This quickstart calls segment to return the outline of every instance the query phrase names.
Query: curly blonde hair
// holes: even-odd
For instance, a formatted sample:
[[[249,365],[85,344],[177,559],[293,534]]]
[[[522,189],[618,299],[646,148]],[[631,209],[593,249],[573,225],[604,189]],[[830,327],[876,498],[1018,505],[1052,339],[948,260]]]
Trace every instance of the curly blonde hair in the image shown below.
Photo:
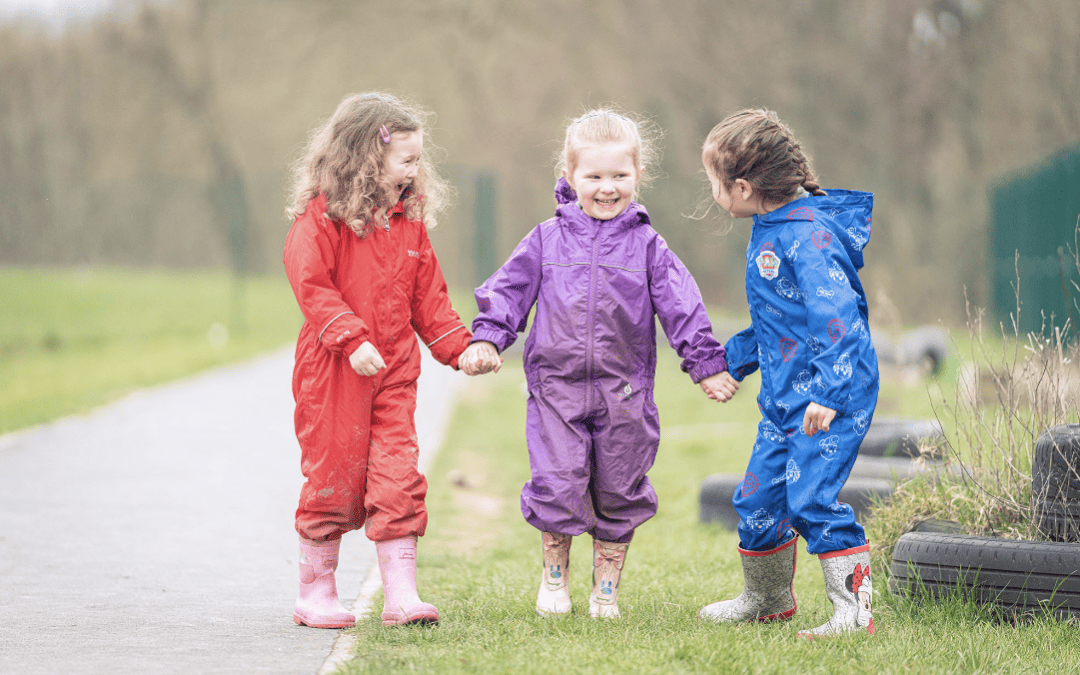
[[[566,128],[563,146],[556,158],[556,176],[561,175],[563,171],[571,175],[576,167],[579,152],[582,146],[606,143],[625,143],[629,145],[635,165],[640,168],[640,176],[635,194],[653,178],[657,172],[653,167],[658,166],[660,157],[659,142],[663,133],[655,123],[646,118],[634,119],[631,115],[612,106],[606,106],[590,110],[570,121]]]
[[[726,189],[730,189],[736,179],[744,179],[768,202],[781,202],[794,197],[800,186],[813,195],[818,196],[827,194],[821,188],[811,167],[810,160],[791,131],[773,111],[764,109],[746,109],[730,115],[712,129],[703,145],[702,161]]]
[[[310,200],[321,193],[326,199],[326,216],[344,222],[362,239],[373,229],[375,212],[393,207],[382,166],[390,144],[382,139],[382,126],[387,133],[423,131],[432,114],[418,105],[403,101],[386,93],[371,92],[350,95],[343,99],[331,117],[312,132],[300,158],[291,168],[291,195],[286,214],[291,220],[304,213]],[[429,229],[435,226],[437,214],[445,208],[450,195],[450,186],[436,171],[425,154],[420,157],[418,174],[402,197],[406,217],[412,220],[423,220]]]

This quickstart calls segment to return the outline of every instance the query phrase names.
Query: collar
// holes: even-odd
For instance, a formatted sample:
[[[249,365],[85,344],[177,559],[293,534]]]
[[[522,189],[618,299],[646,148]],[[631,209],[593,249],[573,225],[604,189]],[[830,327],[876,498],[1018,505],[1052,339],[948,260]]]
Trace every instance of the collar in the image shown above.
[[[610,227],[617,231],[630,229],[642,224],[650,224],[650,219],[646,209],[635,201],[631,201],[623,212],[609,220],[600,220],[593,218],[584,212],[577,202],[577,194],[564,178],[559,178],[555,188],[555,194],[558,205],[555,213],[571,225],[572,229],[587,232],[597,229]]]

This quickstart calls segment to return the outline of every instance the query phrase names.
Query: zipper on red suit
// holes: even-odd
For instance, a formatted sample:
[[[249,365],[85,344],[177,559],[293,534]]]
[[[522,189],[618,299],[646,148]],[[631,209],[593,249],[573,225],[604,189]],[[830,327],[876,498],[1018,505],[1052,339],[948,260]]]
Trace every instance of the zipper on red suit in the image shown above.
[[[388,254],[393,248],[393,241],[389,221],[392,215],[388,214],[381,233],[376,230],[371,233],[376,237],[384,237],[378,247],[378,254],[376,258],[381,266],[380,275],[381,279],[379,304],[380,314],[379,318],[380,327],[377,348],[385,361],[389,362],[393,355],[388,347],[387,331],[390,326],[393,300],[393,281],[396,275],[393,256]]]

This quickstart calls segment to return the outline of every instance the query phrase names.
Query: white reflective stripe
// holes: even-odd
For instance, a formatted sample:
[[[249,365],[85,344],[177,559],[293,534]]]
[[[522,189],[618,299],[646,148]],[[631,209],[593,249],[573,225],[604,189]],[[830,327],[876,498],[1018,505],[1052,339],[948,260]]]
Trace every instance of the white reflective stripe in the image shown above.
[[[429,343],[426,344],[429,348],[436,343],[451,334],[466,327],[463,324],[451,330]]]
[[[330,325],[339,318],[347,314],[355,314],[349,310],[344,312],[340,313],[334,317],[327,323],[319,334],[318,339],[321,343],[322,336]]]

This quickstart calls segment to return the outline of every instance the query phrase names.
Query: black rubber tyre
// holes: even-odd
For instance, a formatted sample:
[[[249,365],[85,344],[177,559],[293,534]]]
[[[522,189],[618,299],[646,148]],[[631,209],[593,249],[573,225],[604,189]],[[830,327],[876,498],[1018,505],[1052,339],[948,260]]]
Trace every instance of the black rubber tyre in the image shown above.
[[[1044,431],[1036,441],[1032,461],[1032,500],[1034,520],[1049,540],[1075,542],[1080,541],[1080,424],[1058,425]]]
[[[699,496],[699,518],[702,523],[718,522],[727,529],[737,530],[739,522],[739,518],[731,502],[736,490],[741,488],[745,474],[714,474],[704,479]],[[874,498],[888,499],[892,495],[893,487],[889,480],[878,478],[864,478],[852,475],[840,491],[839,501],[848,504],[854,509],[856,520],[863,521],[870,511]]]
[[[928,325],[920,327],[905,334],[901,337],[898,345],[899,361],[904,365],[919,365],[927,375],[939,375],[949,351],[949,339],[947,331],[939,326]]]
[[[1049,541],[1080,543],[1080,503],[1043,503],[1038,505],[1035,512],[1035,518],[1040,531]]]
[[[919,442],[925,440],[933,444],[940,443],[944,438],[940,424],[935,420],[920,420],[897,418],[874,418],[860,446],[859,454],[865,456],[900,457],[919,457]]]
[[[1051,613],[1061,617],[1080,616],[1080,545],[1055,542],[1020,541],[968,535],[921,532],[910,532],[901,536],[894,549],[890,571],[889,587],[892,592],[907,597],[919,597],[918,589],[923,586],[932,598],[944,597],[958,590],[977,601],[993,603],[1011,612]]]
[[[717,522],[727,529],[734,530],[738,528],[739,518],[732,504],[732,500],[736,490],[740,488],[744,478],[744,474],[713,474],[704,479],[699,495],[699,520],[703,523]]]

